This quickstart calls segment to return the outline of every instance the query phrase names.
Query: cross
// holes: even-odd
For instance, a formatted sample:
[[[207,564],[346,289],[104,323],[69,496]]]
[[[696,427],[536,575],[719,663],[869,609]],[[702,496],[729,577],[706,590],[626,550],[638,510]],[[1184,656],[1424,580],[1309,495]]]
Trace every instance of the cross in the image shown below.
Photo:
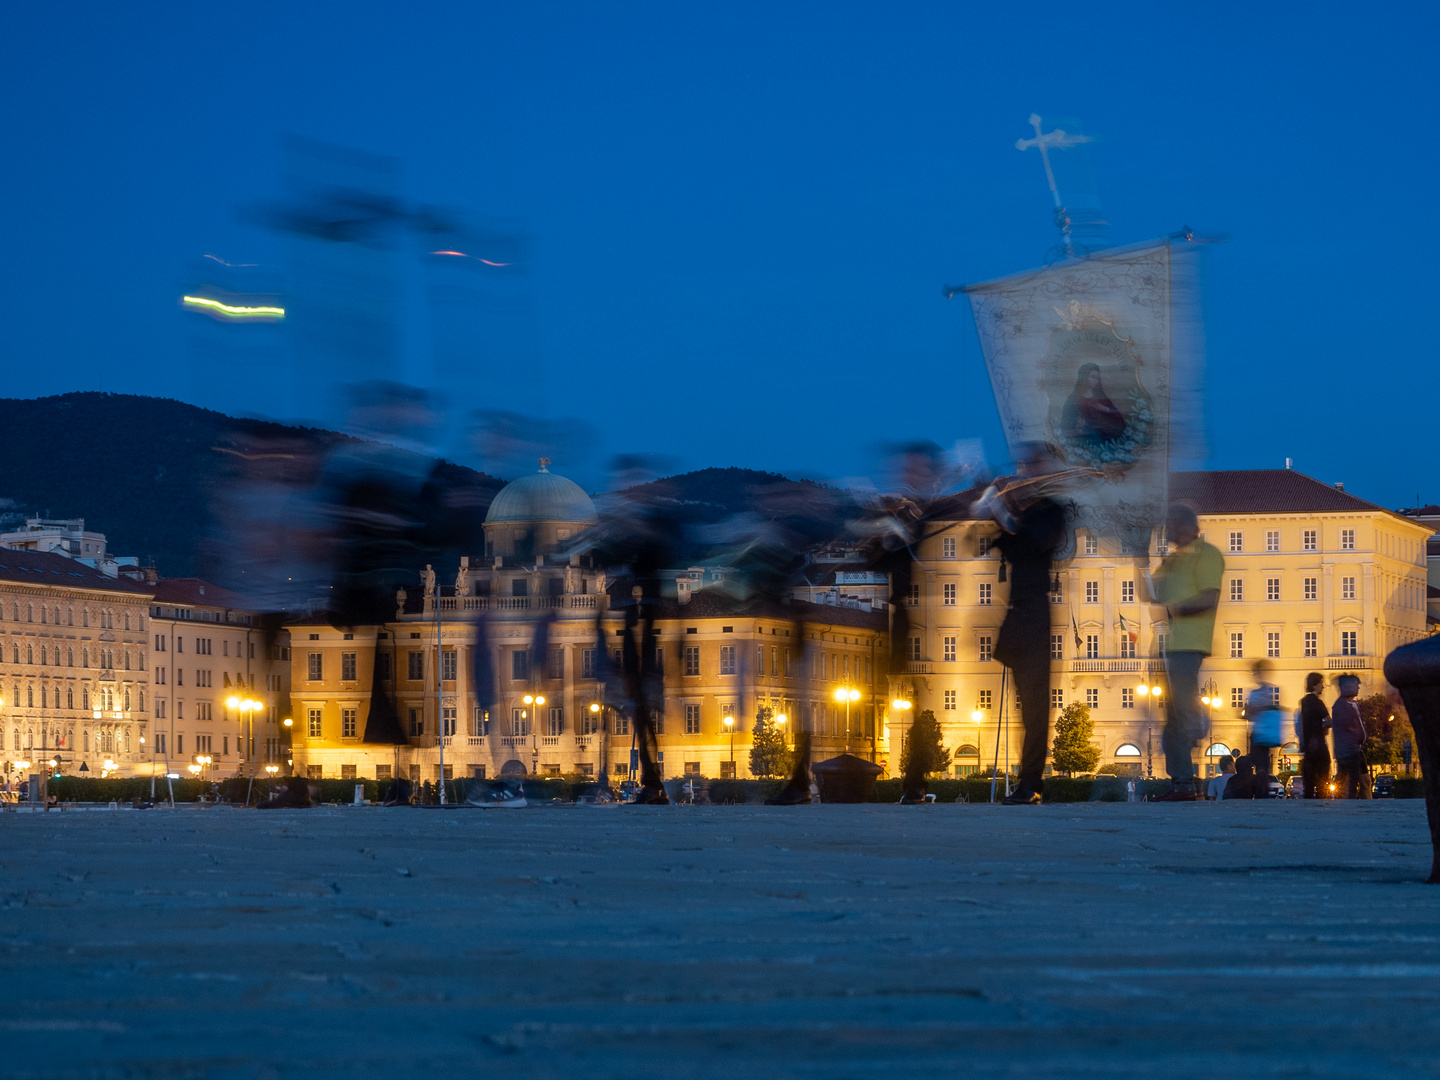
[[[1066,255],[1074,257],[1069,217],[1062,203],[1048,156],[1048,149],[1064,149],[1091,141],[1090,137],[1083,135],[1072,135],[1059,128],[1043,134],[1041,116],[1032,113],[1028,119],[1035,132],[1035,138],[1017,140],[1016,149],[1022,151],[1033,147],[1039,150],[1049,186],[1054,201],[1056,222],[1061,232]]]

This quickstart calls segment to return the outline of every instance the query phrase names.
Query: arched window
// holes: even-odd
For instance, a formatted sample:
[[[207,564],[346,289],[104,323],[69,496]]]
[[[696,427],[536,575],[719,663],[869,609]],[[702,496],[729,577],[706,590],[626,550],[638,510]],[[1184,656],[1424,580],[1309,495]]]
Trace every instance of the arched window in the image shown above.
[[[66,701],[65,708],[68,710],[74,710],[73,691],[73,685],[67,684],[66,691]]]
[[[82,622],[81,623],[82,627],[89,627],[89,611],[88,606],[82,606],[81,615]]]
[[[123,658],[124,662],[124,670],[131,670],[131,654],[129,649],[125,649]]]
[[[14,751],[21,751],[21,737],[20,730],[17,728],[12,729],[12,747]]]
[[[82,684],[81,691],[81,706],[82,710],[90,710],[91,706],[90,693],[88,684]]]
[[[26,707],[34,708],[34,691],[33,684],[27,684],[26,689]]]
[[[968,744],[958,747],[955,753],[955,757],[971,757],[978,758],[980,755],[979,747]]]
[[[67,605],[67,625],[74,627],[74,609],[73,605]]]
[[[129,687],[126,687],[123,693],[123,709],[127,712],[131,710],[131,691]]]
[[[1210,757],[1219,757],[1228,755],[1232,753],[1231,749],[1221,742],[1215,742],[1208,746],[1205,752],[1205,756]]]
[[[17,641],[12,644],[13,658],[13,663],[20,664],[20,647],[18,641]]]
[[[69,669],[74,667],[74,652],[73,647],[67,647],[66,652],[66,665]]]
[[[18,601],[12,601],[12,615],[13,621],[18,622],[20,621],[20,610]]]
[[[48,609],[42,604],[40,608],[40,620],[42,625],[48,623]]]
[[[34,730],[33,726],[27,726],[25,734],[26,749],[33,749],[34,745]]]
[[[34,659],[33,647],[27,642],[25,653],[25,661],[27,665],[33,665]]]
[[[53,621],[56,626],[61,625],[61,610],[58,604],[53,608]]]
[[[1121,745],[1115,752],[1115,757],[1120,758],[1137,758],[1142,756],[1139,747],[1133,744],[1127,743]]]
[[[130,613],[127,608],[123,613],[123,628],[128,631],[130,628]]]
[[[67,730],[67,741],[65,745],[70,748],[74,748],[76,746],[75,739],[75,729],[72,724]]]
[[[82,742],[79,744],[82,752],[88,752],[91,745],[90,738],[90,733],[88,728],[82,730]]]
[[[146,629],[145,616],[143,612],[142,612],[137,615],[137,630],[143,631]]]
[[[90,666],[88,647],[82,647],[82,653],[81,651],[82,661],[81,667],[85,668],[89,668]]]
[[[39,651],[39,662],[42,667],[47,665],[48,646],[41,644]]]
[[[138,711],[144,712],[146,707],[145,702],[145,692],[143,688],[138,689]]]
[[[41,708],[43,709],[48,708],[48,689],[47,685],[42,683],[40,688],[41,692]]]
[[[33,622],[33,604],[26,603],[26,622],[28,623]]]

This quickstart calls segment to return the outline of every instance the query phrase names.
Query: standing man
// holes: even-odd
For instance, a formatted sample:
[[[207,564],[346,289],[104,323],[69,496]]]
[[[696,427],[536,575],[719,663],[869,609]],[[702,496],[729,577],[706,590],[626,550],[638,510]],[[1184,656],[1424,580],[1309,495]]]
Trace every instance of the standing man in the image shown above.
[[[1347,674],[1339,677],[1337,683],[1340,695],[1331,707],[1331,716],[1337,778],[1340,797],[1348,799],[1363,799],[1371,797],[1368,775],[1368,768],[1363,749],[1367,737],[1362,718],[1355,700],[1360,689],[1360,679],[1354,675]]]
[[[1198,674],[1202,662],[1210,653],[1225,561],[1218,549],[1201,539],[1197,516],[1190,507],[1176,502],[1167,512],[1166,532],[1172,551],[1161,564],[1152,589],[1152,597],[1165,606],[1170,623],[1165,658],[1170,686],[1166,703],[1167,717],[1161,740],[1172,789],[1157,798],[1169,801],[1193,800],[1196,794],[1188,788],[1196,773],[1192,752],[1206,731],[1200,708]]]
[[[1323,796],[1323,785],[1330,777],[1331,760],[1326,741],[1326,734],[1330,727],[1330,714],[1319,694],[1324,681],[1322,673],[1312,672],[1306,676],[1306,692],[1300,703],[1300,746],[1303,756],[1302,762],[1303,796],[1307,800]]]
[[[994,487],[983,496],[977,511],[989,504],[1003,530],[996,546],[1010,567],[1009,611],[999,630],[993,656],[1010,668],[1024,726],[1019,785],[1003,802],[1008,805],[1040,804],[1049,732],[1050,688],[1050,591],[1053,560],[1065,539],[1066,517],[1063,506],[1044,494],[1041,479],[1050,460],[1042,447],[1034,447],[1018,469],[1029,481]]]

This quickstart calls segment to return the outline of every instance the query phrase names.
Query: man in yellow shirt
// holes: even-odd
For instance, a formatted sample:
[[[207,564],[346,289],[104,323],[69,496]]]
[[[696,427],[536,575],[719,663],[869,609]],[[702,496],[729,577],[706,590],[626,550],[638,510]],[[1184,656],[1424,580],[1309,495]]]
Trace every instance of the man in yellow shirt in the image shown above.
[[[1194,799],[1190,786],[1177,786],[1177,781],[1191,781],[1196,772],[1192,751],[1205,734],[1205,722],[1200,710],[1198,676],[1203,659],[1210,655],[1225,560],[1218,549],[1199,538],[1198,518],[1190,507],[1177,503],[1168,510],[1166,528],[1172,551],[1161,564],[1152,588],[1153,598],[1166,607],[1170,624],[1165,653],[1169,684],[1166,724],[1161,738],[1172,790],[1160,798],[1168,800]]]

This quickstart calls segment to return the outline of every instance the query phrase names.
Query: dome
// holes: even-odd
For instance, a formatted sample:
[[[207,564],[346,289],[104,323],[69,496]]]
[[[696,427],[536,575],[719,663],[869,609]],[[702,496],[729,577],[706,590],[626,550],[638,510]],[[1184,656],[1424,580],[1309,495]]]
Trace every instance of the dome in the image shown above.
[[[579,485],[561,476],[549,473],[543,461],[540,470],[535,474],[520,477],[508,484],[496,494],[487,512],[486,524],[533,522],[596,523],[598,516],[594,503]]]

